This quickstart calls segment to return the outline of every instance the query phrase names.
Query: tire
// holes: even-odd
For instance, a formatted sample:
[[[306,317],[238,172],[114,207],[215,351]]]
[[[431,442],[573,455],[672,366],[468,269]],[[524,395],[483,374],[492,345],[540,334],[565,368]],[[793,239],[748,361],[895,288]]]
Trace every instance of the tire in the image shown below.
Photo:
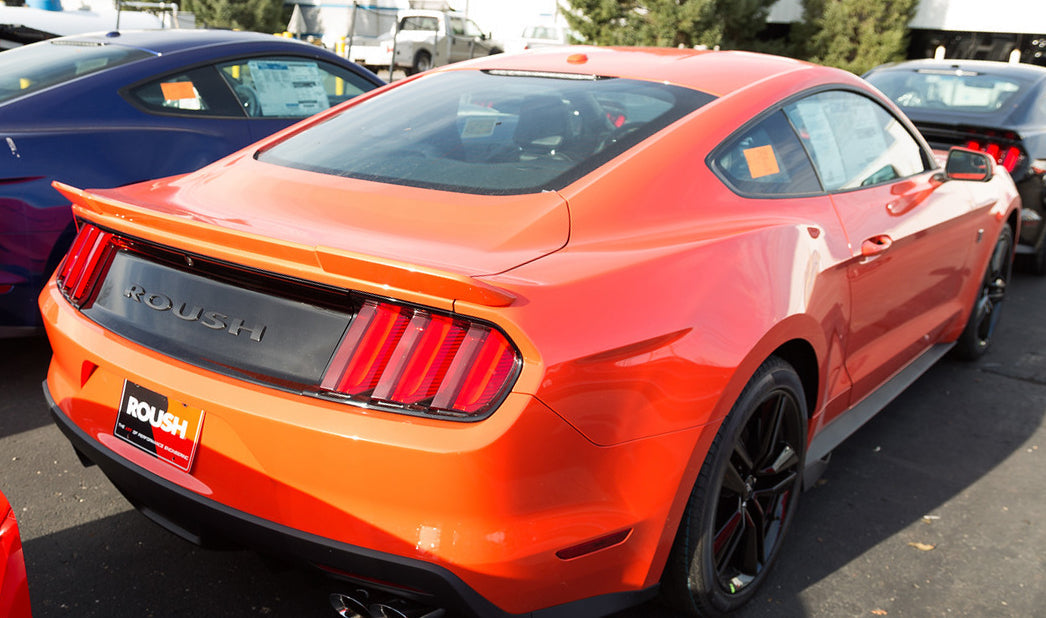
[[[964,360],[975,360],[984,354],[991,345],[992,337],[1000,315],[1001,307],[1012,271],[1013,253],[1013,234],[1009,224],[1004,224],[989,260],[978,295],[966,325],[954,348],[955,355]]]
[[[795,514],[801,487],[806,445],[807,409],[802,384],[794,368],[774,356],[763,364],[748,383],[721,426],[706,457],[691,494],[662,578],[663,601],[690,616],[719,615],[737,610],[753,596],[778,555],[784,536]]]
[[[431,55],[426,51],[420,51],[415,54],[411,68],[411,75],[416,74],[428,70],[432,68],[432,62]]]

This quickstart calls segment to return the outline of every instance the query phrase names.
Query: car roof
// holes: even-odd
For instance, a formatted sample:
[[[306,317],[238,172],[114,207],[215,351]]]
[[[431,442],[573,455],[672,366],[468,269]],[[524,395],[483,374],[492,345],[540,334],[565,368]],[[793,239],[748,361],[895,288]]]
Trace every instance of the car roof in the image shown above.
[[[518,54],[499,54],[443,68],[450,71],[460,68],[477,68],[485,70],[501,70],[566,73],[666,82],[720,96],[742,89],[764,79],[798,71],[816,71],[833,74],[841,81],[848,82],[855,78],[843,71],[788,58],[748,52],[645,47],[552,46],[539,48]]]
[[[249,42],[271,42],[278,45],[299,45],[311,48],[307,43],[266,34],[254,32],[223,30],[193,29],[167,29],[163,30],[118,30],[63,37],[50,40],[103,44],[130,47],[150,51],[159,54],[167,54],[189,49],[197,49],[203,47]]]
[[[1046,79],[1046,68],[1035,65],[983,60],[955,59],[923,59],[880,65],[870,70],[868,74],[881,71],[953,70],[963,70],[1034,81]]]

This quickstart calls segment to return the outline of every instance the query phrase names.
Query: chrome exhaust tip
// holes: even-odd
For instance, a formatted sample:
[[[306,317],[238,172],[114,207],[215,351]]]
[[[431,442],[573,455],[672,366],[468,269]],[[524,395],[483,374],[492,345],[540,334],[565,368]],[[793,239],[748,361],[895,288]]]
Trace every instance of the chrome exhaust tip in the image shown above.
[[[333,593],[329,595],[330,602],[334,610],[343,618],[373,618],[367,605],[370,596],[368,591],[363,589],[357,589],[350,594]]]
[[[357,589],[350,593],[333,593],[328,596],[334,610],[343,618],[442,618],[446,615],[444,608],[431,608],[403,598],[388,596],[377,598],[365,589]]]

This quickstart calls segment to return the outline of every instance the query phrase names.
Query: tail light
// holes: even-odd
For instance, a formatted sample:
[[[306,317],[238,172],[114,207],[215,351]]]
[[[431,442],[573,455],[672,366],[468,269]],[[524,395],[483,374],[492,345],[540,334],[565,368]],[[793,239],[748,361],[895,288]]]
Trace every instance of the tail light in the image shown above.
[[[471,418],[485,417],[507,392],[518,370],[519,360],[517,351],[500,332],[488,325],[462,318],[433,313],[428,310],[373,300],[366,300],[346,332],[326,372],[320,388],[360,401],[404,407],[424,413]]]
[[[82,227],[57,272],[57,283],[64,296],[75,306],[80,307],[87,301],[102,270],[114,251],[113,235],[86,223]]]
[[[1011,173],[1015,170],[1024,154],[1019,146],[1013,143],[1019,140],[1017,134],[1008,131],[1000,134],[990,131],[983,136],[978,136],[967,141],[965,147],[986,153]]]

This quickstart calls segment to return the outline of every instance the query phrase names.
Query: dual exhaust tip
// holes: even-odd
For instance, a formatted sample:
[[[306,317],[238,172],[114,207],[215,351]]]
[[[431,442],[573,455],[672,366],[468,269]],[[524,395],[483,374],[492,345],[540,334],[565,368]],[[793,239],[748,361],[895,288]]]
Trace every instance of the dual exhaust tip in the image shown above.
[[[343,618],[444,618],[445,610],[441,608],[431,608],[400,597],[376,595],[365,589],[357,589],[350,593],[332,593],[329,598],[332,608]]]

